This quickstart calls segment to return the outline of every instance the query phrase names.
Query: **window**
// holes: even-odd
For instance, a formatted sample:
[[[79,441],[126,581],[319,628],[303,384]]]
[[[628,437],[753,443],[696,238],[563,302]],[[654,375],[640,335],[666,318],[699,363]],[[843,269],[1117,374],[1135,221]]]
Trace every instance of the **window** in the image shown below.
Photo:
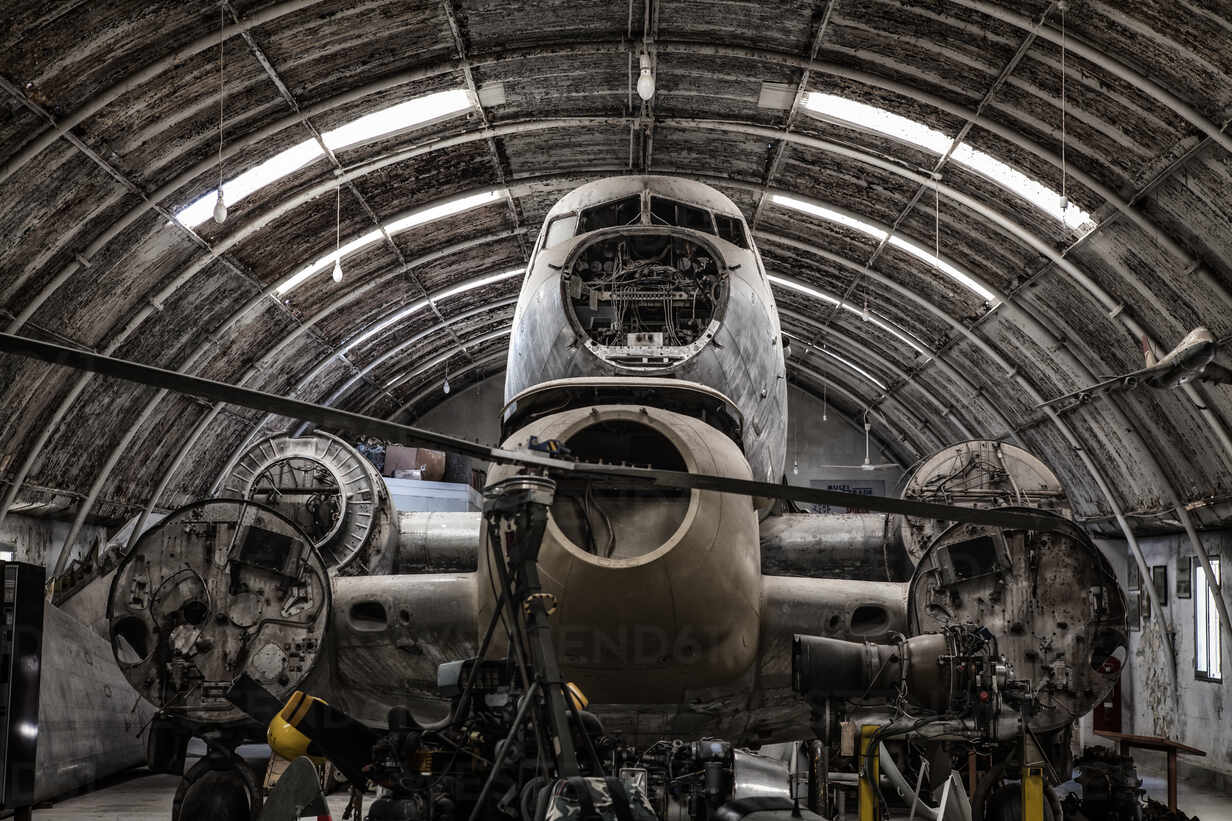
[[[452,89],[405,101],[366,115],[322,134],[322,139],[327,147],[336,151],[399,131],[427,124],[433,120],[459,113],[472,108],[466,89]],[[289,175],[324,156],[325,152],[314,137],[288,148],[222,184],[224,199],[228,207],[233,207],[258,190]],[[178,212],[175,218],[186,227],[195,228],[211,217],[217,194],[216,189],[212,189]]]
[[[579,220],[577,214],[568,214],[555,218],[548,226],[543,247],[548,248],[555,246],[574,236]]]
[[[775,204],[817,217],[841,225],[869,236],[879,241],[883,241],[910,254],[977,294],[988,303],[996,301],[995,295],[976,278],[920,246],[895,234],[891,235],[879,227],[850,215],[810,202],[774,193],[769,200]]]
[[[1205,572],[1198,561],[1193,563],[1193,571],[1196,577],[1194,582],[1195,622],[1196,675],[1199,679],[1218,682],[1222,680],[1221,657],[1221,627],[1218,610],[1213,591],[1208,586]],[[1217,584],[1220,580],[1220,560],[1212,557],[1211,562],[1214,580]]]
[[[742,248],[748,248],[748,244],[746,239],[741,220],[737,218],[716,213],[714,217],[719,236],[723,239]]]
[[[703,209],[657,196],[651,196],[651,213],[652,223],[679,227],[696,230],[713,235],[715,231],[709,212]]]
[[[622,199],[584,209],[579,218],[577,233],[581,234],[596,230],[640,223],[641,213],[641,195],[634,195]]]
[[[839,96],[809,91],[802,100],[803,107],[817,117],[879,132],[943,156],[953,143],[953,138],[935,129],[892,112]],[[1017,194],[1076,232],[1087,232],[1096,226],[1090,214],[1049,187],[1044,182],[1030,177],[1019,170],[962,141],[955,147],[952,154],[953,161],[987,177],[995,183]]]

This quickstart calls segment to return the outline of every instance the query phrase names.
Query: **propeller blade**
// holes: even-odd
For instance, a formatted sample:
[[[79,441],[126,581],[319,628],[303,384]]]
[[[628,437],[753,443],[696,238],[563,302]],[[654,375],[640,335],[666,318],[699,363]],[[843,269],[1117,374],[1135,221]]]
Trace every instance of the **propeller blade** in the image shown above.
[[[1042,531],[1060,528],[1056,517],[1017,510],[978,509],[732,478],[660,469],[578,462],[529,451],[511,451],[479,444],[468,440],[329,407],[27,337],[0,332],[0,351],[146,385],[310,422],[321,427],[406,445],[439,449],[487,461],[548,470],[554,478],[565,483],[580,481],[644,487],[648,482],[662,488],[707,490],[759,497],[854,508],[925,518]]]

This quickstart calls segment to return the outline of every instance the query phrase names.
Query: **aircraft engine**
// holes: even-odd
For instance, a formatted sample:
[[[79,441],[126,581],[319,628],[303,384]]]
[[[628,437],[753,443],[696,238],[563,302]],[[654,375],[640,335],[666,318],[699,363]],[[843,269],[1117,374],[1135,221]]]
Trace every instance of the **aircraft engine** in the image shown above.
[[[708,491],[676,491],[647,487],[573,487],[560,485],[552,508],[538,561],[544,589],[554,596],[559,611],[553,617],[556,647],[566,673],[595,701],[628,700],[630,693],[638,693],[645,703],[679,703],[682,691],[735,680],[751,668],[757,652],[761,585],[758,545],[758,520],[751,498]],[[525,448],[532,437],[561,442],[579,461],[633,464],[749,479],[750,471],[737,443],[699,419],[659,408],[630,405],[599,405],[542,416],[515,433],[503,444],[507,449]],[[480,558],[481,627],[489,622],[494,602],[490,557],[486,544]],[[500,467],[489,473],[489,485],[514,474],[515,469]]]
[[[337,436],[319,430],[299,437],[284,433],[260,440],[234,458],[218,479],[215,496],[248,499],[265,504],[295,523],[312,541],[334,574],[345,575],[369,575],[393,572],[398,544],[398,520],[393,501],[379,472],[355,448]]]
[[[246,717],[225,698],[234,680],[244,672],[278,697],[286,699],[312,671],[321,649],[331,611],[331,586],[324,561],[301,531],[273,510],[244,500],[207,500],[178,509],[141,537],[118,568],[110,592],[107,614],[113,651],[120,669],[138,693],[159,708],[198,721],[226,722]]]
[[[1093,708],[1113,688],[1128,654],[1127,602],[1106,559],[1078,526],[1058,517],[1056,528],[1048,532],[1007,530],[995,526],[959,524],[947,529],[923,555],[909,589],[907,615],[909,636],[889,645],[861,644],[816,636],[796,636],[793,687],[816,707],[829,698],[842,699],[872,696],[891,699],[903,693],[908,701],[964,728],[996,737],[1015,724],[1011,717],[1020,713],[1037,733],[1062,728]]]

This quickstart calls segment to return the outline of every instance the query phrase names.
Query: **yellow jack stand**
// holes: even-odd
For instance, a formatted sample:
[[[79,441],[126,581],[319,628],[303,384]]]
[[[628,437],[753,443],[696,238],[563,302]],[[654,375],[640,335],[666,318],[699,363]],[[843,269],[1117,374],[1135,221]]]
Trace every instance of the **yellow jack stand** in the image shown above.
[[[1029,735],[1024,733],[1022,747],[1022,801],[1023,821],[1044,821],[1045,798],[1044,765],[1044,757]]]
[[[860,728],[860,741],[858,765],[859,779],[858,783],[859,821],[881,821],[880,805],[876,788],[876,779],[879,779],[879,757],[878,750],[872,748],[872,738],[879,725],[865,725]],[[873,781],[867,780],[865,760],[871,755],[872,759],[871,769]]]

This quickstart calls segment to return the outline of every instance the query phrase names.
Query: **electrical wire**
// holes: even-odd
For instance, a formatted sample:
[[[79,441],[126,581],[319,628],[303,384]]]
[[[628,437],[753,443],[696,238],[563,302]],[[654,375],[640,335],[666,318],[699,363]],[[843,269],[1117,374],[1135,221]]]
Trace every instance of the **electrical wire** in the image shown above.
[[[223,138],[225,77],[224,72],[224,58],[225,4],[220,2],[219,7],[220,13],[219,64],[219,76],[220,80],[219,91],[219,116],[218,169],[219,180],[218,185],[218,196],[222,198],[223,180]]]

